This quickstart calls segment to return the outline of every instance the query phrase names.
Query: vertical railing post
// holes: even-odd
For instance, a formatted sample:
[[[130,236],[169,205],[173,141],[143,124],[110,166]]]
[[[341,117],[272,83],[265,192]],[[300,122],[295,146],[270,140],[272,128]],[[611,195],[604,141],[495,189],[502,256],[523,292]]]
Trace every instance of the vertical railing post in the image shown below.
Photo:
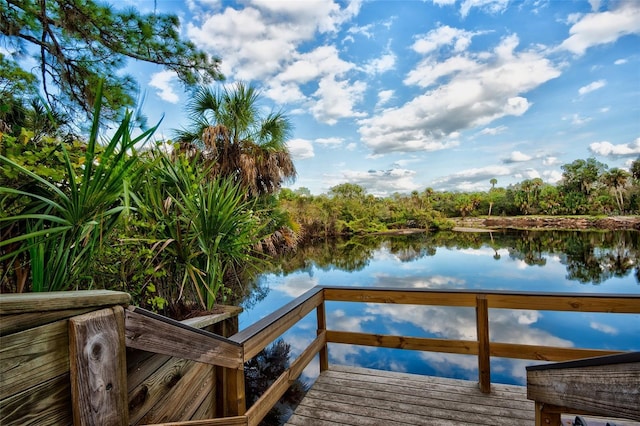
[[[234,369],[219,366],[215,368],[216,382],[216,400],[215,404],[216,410],[216,417],[227,417],[231,416],[244,415],[246,411],[246,406],[244,368]],[[239,328],[237,315],[214,325],[214,332],[225,337],[228,337],[237,333]]]
[[[124,310],[121,305],[74,317],[69,320],[69,355],[73,421],[75,426],[94,425],[123,426],[129,424],[127,389]]]
[[[225,416],[243,416],[246,412],[245,381],[244,367],[237,369],[229,369],[227,373],[227,397],[226,395],[227,406],[225,412]]]
[[[490,393],[491,376],[490,375],[490,354],[489,331],[488,302],[486,296],[487,295],[476,295],[476,321],[477,329],[478,351],[479,386],[482,393]]]
[[[325,331],[326,331],[326,319],[325,302],[323,297],[322,303],[317,307],[317,333],[318,335]],[[320,372],[328,370],[328,350],[326,342],[319,352],[319,356]]]

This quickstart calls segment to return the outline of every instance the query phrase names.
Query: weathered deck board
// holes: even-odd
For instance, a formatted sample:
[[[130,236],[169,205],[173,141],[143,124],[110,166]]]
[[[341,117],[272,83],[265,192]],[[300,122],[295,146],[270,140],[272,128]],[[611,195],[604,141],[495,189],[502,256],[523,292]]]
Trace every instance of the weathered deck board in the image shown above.
[[[477,383],[467,381],[332,365],[329,370],[322,373],[289,420],[287,425],[387,425],[391,424],[432,425],[521,425],[534,425],[534,403],[526,399],[526,387],[492,384],[492,392],[489,396],[480,392]]]
[[[491,383],[491,394],[483,394],[479,389],[477,382],[342,366],[331,365],[329,370],[323,371],[288,421],[286,426],[319,426],[364,425],[377,426],[400,425],[517,425],[535,425],[534,402],[526,398],[526,387]],[[640,423],[628,420],[598,418],[585,416],[590,426],[604,426],[608,420],[619,426],[639,426]],[[563,425],[571,425],[572,415],[563,415]]]

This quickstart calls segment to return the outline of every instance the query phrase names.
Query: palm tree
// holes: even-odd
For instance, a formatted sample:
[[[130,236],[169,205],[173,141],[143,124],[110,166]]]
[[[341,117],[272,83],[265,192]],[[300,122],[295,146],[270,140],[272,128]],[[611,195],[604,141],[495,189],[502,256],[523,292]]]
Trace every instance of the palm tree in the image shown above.
[[[255,196],[275,193],[284,181],[295,179],[296,171],[285,141],[290,137],[292,127],[288,117],[281,112],[273,112],[264,117],[260,113],[258,102],[260,94],[253,86],[238,82],[232,89],[224,88],[217,90],[203,87],[198,90],[188,108],[192,123],[189,129],[176,132],[179,150],[193,156],[197,151],[201,151],[205,162],[210,165],[212,175],[229,177],[248,190],[250,195]]]
[[[629,173],[624,170],[617,168],[613,168],[603,175],[603,180],[605,184],[608,187],[613,189],[614,195],[619,208],[620,213],[623,214],[624,207],[623,190],[626,184],[629,177]]]

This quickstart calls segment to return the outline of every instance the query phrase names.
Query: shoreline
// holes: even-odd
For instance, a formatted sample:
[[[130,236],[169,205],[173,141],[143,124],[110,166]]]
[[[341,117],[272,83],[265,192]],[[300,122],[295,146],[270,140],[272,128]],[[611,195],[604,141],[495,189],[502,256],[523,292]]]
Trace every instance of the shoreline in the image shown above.
[[[484,217],[450,218],[455,222],[455,226],[453,230],[461,232],[487,232],[492,230],[505,229],[540,230],[631,230],[640,231],[640,216],[609,216],[605,217],[587,216],[520,216],[504,217],[500,216],[492,217],[482,216]]]

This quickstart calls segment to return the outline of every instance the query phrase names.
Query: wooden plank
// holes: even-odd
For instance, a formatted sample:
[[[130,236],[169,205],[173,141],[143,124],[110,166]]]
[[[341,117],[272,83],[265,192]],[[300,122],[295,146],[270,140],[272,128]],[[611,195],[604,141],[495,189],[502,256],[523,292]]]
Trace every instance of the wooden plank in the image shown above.
[[[212,376],[212,385],[208,393],[190,420],[196,420],[209,419],[216,418],[215,411],[215,378],[216,377]],[[214,367],[210,367],[211,369],[216,368]]]
[[[76,309],[42,312],[34,312],[18,314],[4,315],[0,318],[0,336],[3,336],[33,328],[46,324],[86,313],[95,310],[95,308],[86,308],[82,309]]]
[[[128,393],[130,394],[144,382],[148,381],[150,377],[160,370],[171,358],[170,356],[166,355],[149,353],[142,351],[134,350],[135,354],[127,353],[127,381]],[[146,357],[139,362],[135,362],[137,353],[142,353],[151,355]]]
[[[288,424],[295,425],[316,425],[334,424],[367,425],[405,424],[416,425],[457,425],[461,424],[503,426],[515,424],[534,426],[534,403],[526,400],[524,386],[497,385],[498,393],[482,394],[475,383],[465,381],[414,375],[340,366],[336,371],[332,365],[329,370],[322,373],[298,407]]]
[[[564,361],[590,357],[617,354],[622,353],[619,351],[592,349],[569,348],[546,346],[529,345],[505,343],[495,342],[491,342],[491,356],[518,359],[522,359],[548,361]]]
[[[587,411],[596,415],[622,417],[634,420],[640,420],[640,362],[626,363],[557,369],[527,370],[527,397],[540,403],[545,403]]]
[[[382,288],[332,287],[324,286],[325,300],[376,303],[386,303],[420,305],[466,306],[475,307],[475,299],[478,294],[486,295],[490,308],[524,309],[539,310],[557,310],[587,312],[640,313],[640,294],[587,294],[577,295],[573,293],[552,293],[505,291],[494,291],[484,290],[480,292],[460,290],[404,289]]]
[[[247,412],[247,416],[249,420],[249,426],[257,426],[278,401],[279,401],[292,384],[300,375],[305,368],[326,343],[326,333],[322,332],[291,365],[288,369],[284,371],[264,393],[253,405]]]
[[[519,393],[486,396],[478,391],[476,382],[474,388],[466,387],[455,387],[455,381],[450,385],[427,384],[422,386],[404,386],[400,384],[374,380],[359,380],[350,375],[344,377],[333,376],[320,379],[312,385],[314,390],[338,394],[343,392],[364,397],[375,398],[384,396],[386,400],[398,402],[405,402],[418,405],[425,405],[436,408],[441,409],[457,405],[459,411],[477,414],[488,414],[499,413],[513,417],[514,413],[530,412],[533,406],[532,402],[525,399],[524,387]],[[528,415],[521,415],[522,418],[532,418]],[[423,401],[428,394],[429,402]]]
[[[192,360],[199,362],[233,368],[237,368],[243,365],[242,347],[238,344],[215,334],[185,325],[177,321],[135,308],[135,310],[126,310],[126,328],[125,332],[126,344],[129,347]]]
[[[478,363],[479,385],[480,391],[486,394],[490,393],[491,382],[490,365],[489,323],[488,302],[485,295],[478,295],[476,298],[476,319],[478,346]]]
[[[487,401],[522,399],[528,406],[531,402],[525,399],[526,388],[521,386],[492,383],[492,392],[489,398],[479,391],[477,382],[473,381],[421,375],[361,368],[332,365],[328,371],[322,374],[318,380],[326,377],[333,381],[338,381],[348,377],[353,382],[366,382],[367,387],[373,383],[403,387],[413,393],[421,393],[426,389],[437,389],[443,392],[465,392],[465,396],[472,392],[480,396]]]
[[[245,382],[244,368],[238,369],[228,369],[226,373],[227,377],[227,386],[224,392],[226,392],[225,400],[227,404],[224,413],[225,416],[244,416],[246,412],[246,405]]]
[[[170,392],[165,393],[156,403],[151,410],[146,413],[139,422],[143,424],[182,421],[189,421],[200,405],[209,394],[213,383],[213,377],[210,373],[211,369],[210,365],[199,363],[193,363],[191,366],[172,388]]]
[[[0,401],[0,424],[6,426],[12,425],[19,426],[28,426],[71,425],[73,421],[71,406],[71,391],[68,373],[29,388],[22,392]]]
[[[234,417],[230,417],[215,419],[210,419],[180,422],[158,423],[146,426],[244,426],[248,425],[246,416],[236,416]]]
[[[9,335],[0,337],[0,384],[0,400],[4,399],[11,395],[21,392],[42,383],[69,372],[69,357],[68,320],[62,320],[57,322],[45,325]]]
[[[202,329],[212,325],[217,324],[230,318],[238,316],[243,310],[241,307],[235,306],[217,305],[216,309],[222,311],[219,313],[190,318],[180,321],[180,322],[191,327]]]
[[[591,294],[587,295],[583,294],[579,295],[573,294],[539,294],[533,293],[511,294],[507,293],[501,294],[495,294],[487,292],[486,296],[488,300],[490,308],[498,308],[517,309],[580,312],[628,313],[640,313],[640,295],[636,294]]]
[[[396,289],[332,287],[324,287],[325,300],[330,301],[364,302],[367,303],[389,303],[398,304],[421,305],[465,306],[470,307],[475,307],[475,293],[464,291],[453,290],[443,291],[426,291],[423,289],[404,289],[400,290]]]
[[[340,423],[333,421],[328,421],[315,418],[307,417],[303,416],[299,414],[293,414],[287,421],[286,425],[297,426],[349,426],[345,423]]]
[[[75,425],[128,425],[126,366],[124,335],[124,313],[122,307],[118,306],[75,317],[69,320],[69,353],[73,419]]]
[[[327,333],[327,342],[332,343],[353,344],[358,345],[401,349],[451,353],[474,355],[478,354],[478,342],[472,341],[411,337],[405,336],[398,336],[374,334],[369,334],[353,332],[328,330]]]
[[[92,307],[96,308],[100,307],[118,305],[128,305],[131,299],[128,293],[106,290],[89,290],[87,291],[66,291],[35,293],[5,294],[0,294],[0,315],[13,314],[29,312],[43,312],[50,311]]]
[[[231,339],[244,345],[244,362],[250,360],[269,344],[320,305],[323,301],[323,297],[322,288],[315,287],[280,309],[231,337]]]
[[[550,412],[545,411],[545,404],[535,402],[535,426],[539,426],[556,425],[561,424],[561,417],[560,413]]]
[[[325,333],[325,344],[321,349],[319,353],[319,360],[320,372],[328,370],[328,348],[326,342],[326,312],[325,303],[323,302],[316,308],[317,322],[317,334]]]
[[[196,363],[192,361],[178,358],[168,358],[164,364],[155,372],[151,374],[134,388],[129,390],[128,396],[129,400],[129,415],[131,424],[136,424],[163,398],[168,394],[172,393],[174,389],[181,380]]]

